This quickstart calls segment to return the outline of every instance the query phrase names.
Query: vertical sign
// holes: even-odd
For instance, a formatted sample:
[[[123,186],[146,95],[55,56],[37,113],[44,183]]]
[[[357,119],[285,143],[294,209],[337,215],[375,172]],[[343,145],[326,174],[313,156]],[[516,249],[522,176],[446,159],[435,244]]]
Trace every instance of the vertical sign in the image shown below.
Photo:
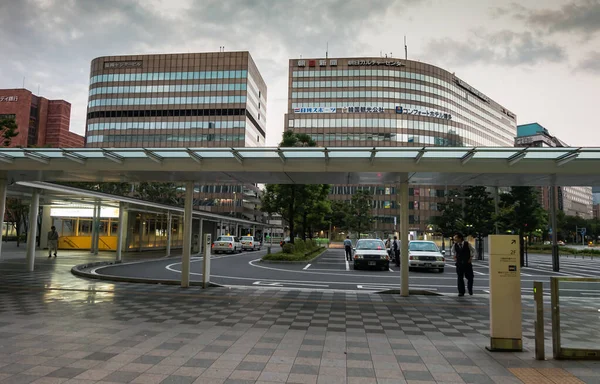
[[[521,295],[520,260],[519,237],[515,235],[489,235],[490,256],[489,261],[490,287],[490,344],[489,351],[522,351],[522,318]]]

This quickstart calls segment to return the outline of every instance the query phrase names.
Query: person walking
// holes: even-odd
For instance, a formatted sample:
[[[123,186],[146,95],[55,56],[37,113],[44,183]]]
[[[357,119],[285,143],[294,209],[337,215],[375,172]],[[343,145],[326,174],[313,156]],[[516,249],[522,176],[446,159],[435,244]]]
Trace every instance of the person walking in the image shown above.
[[[346,260],[348,261],[352,261],[352,243],[348,235],[344,241],[344,244]]]
[[[472,260],[475,255],[475,250],[471,244],[464,240],[464,236],[458,232],[454,237],[455,244],[453,246],[454,261],[456,262],[457,282],[459,296],[465,296],[465,289],[464,278],[467,277],[467,286],[469,295],[473,295],[474,274],[473,269]]]
[[[395,237],[394,235],[392,245],[392,250],[396,267],[400,267],[400,244],[396,235]]]
[[[51,231],[49,231],[47,236],[48,244],[48,250],[49,254],[48,258],[52,258],[52,251],[54,251],[54,256],[56,259],[57,255],[57,251],[59,235],[58,234],[55,226],[51,226]]]

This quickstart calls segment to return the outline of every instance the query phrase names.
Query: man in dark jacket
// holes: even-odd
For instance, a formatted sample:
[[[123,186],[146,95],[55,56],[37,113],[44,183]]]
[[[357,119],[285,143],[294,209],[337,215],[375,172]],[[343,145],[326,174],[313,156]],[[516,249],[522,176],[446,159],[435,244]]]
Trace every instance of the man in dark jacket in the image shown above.
[[[454,237],[455,243],[453,247],[454,260],[456,263],[457,281],[459,296],[464,296],[465,290],[464,278],[467,277],[467,286],[469,295],[473,295],[473,284],[474,276],[472,262],[474,254],[474,249],[464,238],[462,234],[458,233]]]
[[[400,268],[400,244],[396,235],[393,238],[392,247],[392,251],[394,258],[395,265]]]

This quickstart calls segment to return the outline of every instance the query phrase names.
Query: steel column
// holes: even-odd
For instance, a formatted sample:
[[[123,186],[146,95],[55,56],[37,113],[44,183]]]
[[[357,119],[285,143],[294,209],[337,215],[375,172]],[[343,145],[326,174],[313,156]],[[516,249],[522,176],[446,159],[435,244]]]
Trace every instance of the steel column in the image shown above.
[[[125,216],[125,203],[121,202],[119,204],[118,228],[117,244],[116,251],[116,261],[119,262],[122,260],[122,245],[125,239],[126,235],[126,227],[124,222]]]
[[[409,186],[407,181],[399,184],[400,206],[400,228],[401,256],[401,295],[405,297],[409,297],[409,266],[408,243],[409,242],[408,235],[409,230],[408,199]]]
[[[167,239],[166,252],[166,256],[170,256],[171,254],[171,247],[172,227],[172,213],[169,211],[167,214]]]
[[[32,193],[29,216],[29,230],[27,238],[26,255],[27,267],[30,272],[34,271],[35,255],[36,246],[37,226],[39,210],[39,196],[40,192],[38,189],[34,189]]]
[[[186,188],[184,210],[184,225],[183,244],[182,267],[181,287],[189,287],[190,283],[190,269],[191,259],[192,225],[193,192],[194,186],[194,182],[188,181],[186,184]]]
[[[557,235],[558,233],[557,228],[556,205],[556,188],[554,184],[555,176],[553,175],[549,193],[550,197],[550,214],[551,218],[552,238],[552,265],[553,271],[558,272],[560,268],[559,254],[559,250],[557,240]]]
[[[6,205],[7,182],[7,180],[5,179],[0,179],[0,222],[3,223],[4,221],[4,216]],[[0,228],[0,259],[1,261],[2,251],[2,246],[3,228]],[[8,228],[8,224],[7,222],[7,226]]]

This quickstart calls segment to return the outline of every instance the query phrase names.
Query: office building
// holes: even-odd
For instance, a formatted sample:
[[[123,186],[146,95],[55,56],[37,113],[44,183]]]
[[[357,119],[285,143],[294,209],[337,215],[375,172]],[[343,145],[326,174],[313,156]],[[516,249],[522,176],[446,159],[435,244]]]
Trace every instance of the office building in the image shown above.
[[[84,147],[84,140],[82,136],[69,131],[71,104],[64,100],[49,100],[43,97],[35,95],[28,89],[0,89],[0,118],[14,118],[18,126],[17,135],[11,140],[10,147]]]
[[[432,65],[415,61],[378,57],[374,58],[333,58],[293,59],[289,61],[289,85],[288,110],[285,116],[285,128],[310,135],[320,146],[377,147],[411,146],[416,147],[439,146],[451,147],[464,146],[512,146],[516,132],[516,115],[452,73]],[[446,191],[453,186],[422,187],[415,184],[409,191],[409,224],[414,236],[419,236],[428,229],[431,216],[439,214],[438,203],[445,200]],[[374,193],[373,215],[375,219],[375,230],[390,234],[396,228],[394,219],[399,213],[395,188],[391,185],[377,185],[370,187]],[[353,193],[362,185],[335,185],[332,191],[332,199],[350,200]]]
[[[94,59],[91,64],[89,95],[86,128],[86,147],[228,147],[254,147],[265,146],[267,87],[249,52],[212,52],[206,53],[107,56]],[[252,185],[202,185],[197,192],[198,208],[214,212],[246,217],[252,219],[260,214],[257,210],[259,189]]]
[[[592,210],[593,202],[592,187],[556,186],[557,204],[556,208],[562,211],[569,216],[579,216],[586,219],[590,219],[593,215]],[[517,126],[517,135],[514,142],[516,147],[569,147],[567,144],[554,136],[544,127],[537,123],[530,123]],[[546,210],[550,209],[549,201],[550,187],[540,187],[540,203]]]

